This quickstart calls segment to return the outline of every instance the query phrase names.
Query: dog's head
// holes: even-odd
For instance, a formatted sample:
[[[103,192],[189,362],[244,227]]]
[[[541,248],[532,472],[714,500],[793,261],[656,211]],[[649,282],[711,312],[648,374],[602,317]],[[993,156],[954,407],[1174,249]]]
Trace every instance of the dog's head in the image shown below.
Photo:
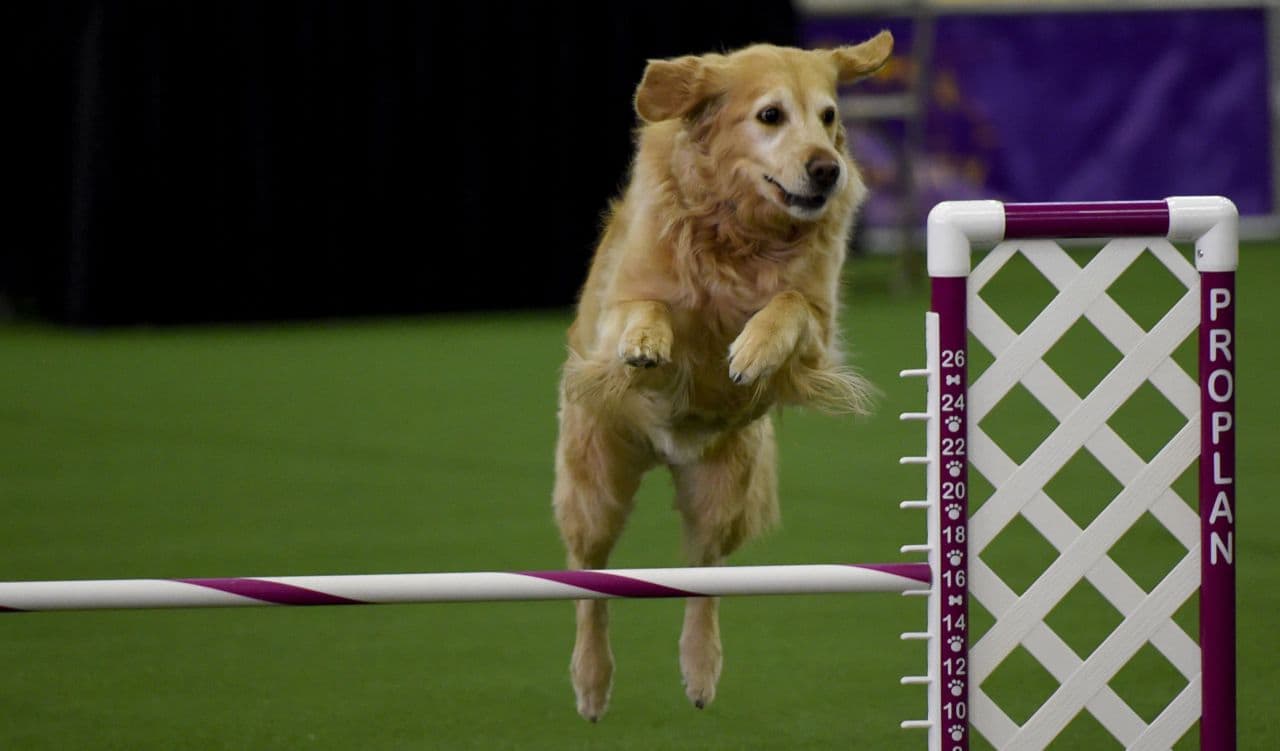
[[[677,120],[683,122],[680,138],[690,165],[714,193],[755,204],[752,214],[809,222],[819,220],[841,196],[861,195],[864,190],[846,152],[844,128],[837,108],[837,86],[870,74],[882,66],[892,50],[893,36],[885,31],[859,45],[815,52],[760,44],[726,55],[715,54],[650,61],[635,95],[636,112],[647,123]]]

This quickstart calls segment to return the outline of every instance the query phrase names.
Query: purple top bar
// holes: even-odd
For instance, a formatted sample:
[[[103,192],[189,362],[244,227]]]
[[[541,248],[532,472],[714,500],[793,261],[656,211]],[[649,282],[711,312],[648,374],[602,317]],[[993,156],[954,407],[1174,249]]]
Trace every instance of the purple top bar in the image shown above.
[[[1004,203],[1005,219],[1005,239],[1140,236],[1166,236],[1169,228],[1169,210],[1165,201],[1094,202],[1082,203]]]

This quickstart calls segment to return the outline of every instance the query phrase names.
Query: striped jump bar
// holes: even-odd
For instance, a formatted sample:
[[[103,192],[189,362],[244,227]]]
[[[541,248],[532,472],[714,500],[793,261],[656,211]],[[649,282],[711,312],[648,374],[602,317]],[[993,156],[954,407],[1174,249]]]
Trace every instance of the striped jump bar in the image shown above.
[[[836,564],[594,570],[356,575],[232,578],[0,582],[0,612],[68,610],[236,607],[272,605],[303,606],[485,601],[646,598],[916,591],[929,589],[932,569],[926,563]]]

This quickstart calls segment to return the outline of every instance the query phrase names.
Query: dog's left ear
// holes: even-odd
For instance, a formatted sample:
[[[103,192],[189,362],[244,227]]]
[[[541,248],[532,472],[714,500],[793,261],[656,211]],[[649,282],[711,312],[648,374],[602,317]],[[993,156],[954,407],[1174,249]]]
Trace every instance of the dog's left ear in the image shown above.
[[[857,45],[838,48],[829,52],[837,67],[837,82],[842,83],[849,83],[874,72],[884,65],[892,51],[894,39],[889,30],[884,30],[872,38]]]
[[[640,118],[651,123],[683,117],[691,112],[710,95],[711,87],[710,81],[711,69],[704,58],[695,56],[687,56],[669,60],[650,60],[635,95],[635,109]]]

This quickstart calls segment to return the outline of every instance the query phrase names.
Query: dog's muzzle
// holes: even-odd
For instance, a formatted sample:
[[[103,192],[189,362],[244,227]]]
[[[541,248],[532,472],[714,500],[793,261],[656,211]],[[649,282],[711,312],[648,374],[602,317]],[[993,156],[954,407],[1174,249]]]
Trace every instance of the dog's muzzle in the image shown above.
[[[771,176],[765,174],[764,179],[778,189],[785,205],[789,207],[794,207],[812,211],[822,208],[826,203],[830,191],[829,187],[823,190],[806,195],[790,192]]]

